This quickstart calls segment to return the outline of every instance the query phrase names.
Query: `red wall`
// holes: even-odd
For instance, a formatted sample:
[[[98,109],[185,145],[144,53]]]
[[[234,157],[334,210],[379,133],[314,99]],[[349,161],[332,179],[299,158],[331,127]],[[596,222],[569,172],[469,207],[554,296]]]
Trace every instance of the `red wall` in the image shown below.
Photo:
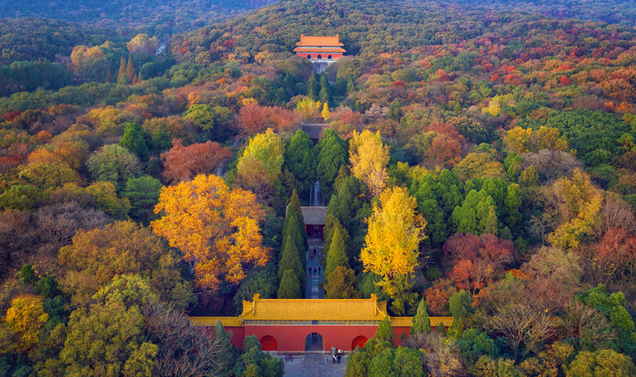
[[[353,339],[361,335],[370,338],[374,336],[378,326],[334,326],[322,325],[290,326],[279,326],[245,326],[245,336],[254,335],[259,339],[267,335],[271,336],[277,340],[278,351],[305,351],[305,342],[308,335],[315,332],[319,334],[323,337],[324,351],[331,351],[331,347],[336,347],[350,352]]]
[[[278,325],[264,326],[258,326],[232,327],[225,327],[226,332],[232,331],[231,343],[239,348],[242,347],[245,336],[255,335],[259,341],[263,337],[268,335],[273,337],[277,342],[278,351],[285,352],[301,352],[305,350],[305,342],[308,335],[315,332],[321,335],[323,339],[324,350],[330,352],[332,346],[346,351],[350,351],[353,340],[359,336],[363,336],[369,339],[374,336],[377,330],[377,326],[331,325],[282,326]],[[393,330],[396,335],[395,345],[399,347],[402,343],[401,338],[402,334],[409,334],[410,327],[394,327]],[[214,327],[205,327],[205,333],[210,336],[213,336]]]
[[[243,344],[245,337],[245,327],[231,327],[227,326],[229,327],[225,327],[225,331],[229,333],[231,330],[232,336],[230,339],[231,344],[237,347],[241,348]],[[214,327],[206,327],[200,327],[203,331],[206,336],[212,338],[214,333]]]
[[[323,59],[327,59],[328,55],[332,55],[332,59],[337,59],[342,57],[343,55],[340,53],[320,53],[321,54]],[[297,53],[297,55],[302,57],[306,59],[309,54],[305,53]],[[312,58],[317,59],[317,55],[319,55],[319,53],[311,53]]]

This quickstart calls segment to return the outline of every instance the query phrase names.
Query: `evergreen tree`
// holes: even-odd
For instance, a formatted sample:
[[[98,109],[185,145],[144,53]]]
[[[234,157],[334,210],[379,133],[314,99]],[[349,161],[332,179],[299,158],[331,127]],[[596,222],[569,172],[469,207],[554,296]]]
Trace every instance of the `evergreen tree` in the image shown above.
[[[303,267],[306,268],[306,251],[305,246],[300,228],[298,222],[298,217],[293,214],[293,211],[290,211],[286,217],[283,229],[282,236],[282,242],[283,248],[290,237],[295,244],[298,256]]]
[[[326,266],[324,272],[326,277],[330,276],[330,274],[334,271],[336,267],[341,266],[349,269],[349,261],[346,253],[344,239],[343,239],[340,227],[335,227],[332,237],[331,243],[326,258]]]
[[[396,375],[403,377],[424,377],[423,362],[423,353],[419,350],[400,346],[396,349],[394,362]]]
[[[341,167],[347,163],[347,149],[346,144],[333,129],[328,129],[324,131],[323,137],[320,141],[317,146],[318,155],[316,169],[316,175],[319,181],[324,200],[328,203],[332,194],[335,180]]]
[[[357,348],[348,355],[346,368],[345,377],[367,377],[368,373],[369,356],[365,349],[360,349],[359,347],[355,347]]]
[[[484,233],[489,233],[495,235],[497,235],[497,225],[498,223],[496,213],[494,206],[491,206],[490,209],[486,222],[484,229]]]
[[[131,55],[129,55],[128,61],[126,69],[126,76],[128,79],[129,83],[135,84],[136,80],[136,75]]]
[[[318,94],[320,90],[320,87],[318,82],[314,71],[312,71],[312,73],[307,83],[307,97],[315,101],[319,100],[318,99]]]
[[[428,333],[432,330],[431,326],[431,322],[428,314],[424,299],[422,299],[419,304],[416,315],[412,318],[412,326],[409,332],[411,335],[419,333]]]
[[[356,290],[357,281],[355,273],[352,269],[342,266],[337,266],[329,275],[325,280],[325,298],[332,299],[344,299],[359,298],[360,294]]]
[[[223,324],[218,320],[214,328],[214,340],[220,344],[220,351],[219,360],[235,360],[238,355],[238,350],[230,343],[230,338],[225,330]],[[225,367],[218,371],[218,375],[223,376],[230,375],[232,363],[228,363]]]
[[[320,101],[325,104],[326,104],[330,107],[332,107],[332,102],[331,93],[327,76],[325,74],[321,74],[320,83],[320,93],[319,91]]]
[[[393,342],[396,337],[395,333],[393,331],[389,317],[385,316],[383,320],[381,321],[375,334],[374,338],[377,344],[377,347],[384,348],[391,348],[394,346]]]
[[[125,129],[124,134],[120,140],[119,144],[138,156],[141,161],[145,161],[148,159],[149,151],[144,136],[145,132],[141,126],[136,123],[125,123]]]
[[[305,228],[304,217],[303,217],[301,205],[297,191],[294,189],[291,196],[289,204],[289,209],[293,211],[296,216],[299,227],[299,231],[301,236],[302,236],[304,247],[303,251],[307,249],[308,244],[307,235]]]
[[[290,237],[288,237],[284,245],[283,250],[279,264],[278,277],[280,282],[284,275],[287,270],[292,270],[299,281],[299,283],[303,288],[305,285],[300,283],[305,280],[305,272],[304,267],[301,262],[299,258],[296,246],[293,239]]]
[[[355,82],[353,78],[354,77],[350,75],[347,79],[346,92],[348,94],[353,93],[351,92],[355,91]]]
[[[120,60],[120,65],[118,73],[117,83],[122,84],[127,84],[129,83],[128,79],[126,75],[126,59],[122,56]]]
[[[372,359],[369,368],[369,377],[377,377],[396,376],[397,374],[395,370],[394,361],[394,348],[386,348],[380,353]]]
[[[300,282],[293,270],[286,270],[283,275],[280,284],[277,294],[278,299],[291,299],[302,298],[301,291]]]
[[[308,201],[311,187],[314,184],[316,175],[315,169],[316,169],[317,158],[313,143],[307,134],[299,129],[292,137],[284,155],[285,161],[285,165],[298,181],[302,183],[302,188],[300,195]]]

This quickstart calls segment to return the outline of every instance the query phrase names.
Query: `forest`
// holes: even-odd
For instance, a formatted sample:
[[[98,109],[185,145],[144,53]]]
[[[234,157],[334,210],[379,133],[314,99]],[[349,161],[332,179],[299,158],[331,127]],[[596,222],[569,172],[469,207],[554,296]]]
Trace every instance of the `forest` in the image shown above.
[[[486,8],[478,1],[282,0],[252,12],[200,28],[176,26],[162,35],[143,18],[136,24],[124,20],[152,2],[143,2],[122,17],[120,2],[112,2],[104,26],[93,20],[104,17],[80,12],[86,24],[27,18],[0,21],[0,358],[0,376],[175,376],[282,376],[285,363],[263,352],[257,339],[249,336],[240,350],[232,346],[221,324],[206,336],[187,322],[186,315],[235,316],[256,293],[262,298],[302,298],[305,282],[307,237],[300,207],[308,204],[311,186],[318,180],[327,208],[324,267],[326,298],[377,298],[387,302],[390,316],[414,316],[411,335],[397,346],[388,321],[382,322],[374,339],[348,355],[346,376],[636,376],[636,34],[633,3],[614,0],[614,8],[597,1],[495,1]],[[291,52],[300,35],[339,35],[348,53],[321,75],[315,75],[311,63]],[[329,125],[316,145],[300,128],[303,122]],[[431,328],[429,316],[453,316],[451,328]],[[1,5],[43,11],[37,0]],[[236,7],[257,7],[267,2],[240,2]],[[132,33],[115,32],[108,20]]]

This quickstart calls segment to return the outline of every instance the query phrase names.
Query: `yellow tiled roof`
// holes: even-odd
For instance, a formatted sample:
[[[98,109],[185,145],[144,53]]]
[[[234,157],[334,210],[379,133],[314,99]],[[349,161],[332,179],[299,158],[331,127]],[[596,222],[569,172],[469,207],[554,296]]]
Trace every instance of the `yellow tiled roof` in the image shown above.
[[[378,302],[374,295],[369,299],[261,299],[256,294],[253,301],[243,301],[243,313],[239,316],[242,320],[269,321],[381,321],[387,313],[386,302]]]
[[[412,327],[412,317],[390,317],[392,327]],[[431,327],[436,327],[439,323],[443,323],[444,327],[450,327],[453,319],[452,317],[429,317],[431,322]]]
[[[310,36],[306,36],[301,33],[300,41],[295,45],[300,46],[343,46],[345,45],[339,42],[339,35],[328,37]]]
[[[188,320],[193,324],[191,325],[197,326],[214,327],[219,320],[222,323],[224,327],[242,327],[243,325],[242,320],[238,317],[200,317],[188,317]]]

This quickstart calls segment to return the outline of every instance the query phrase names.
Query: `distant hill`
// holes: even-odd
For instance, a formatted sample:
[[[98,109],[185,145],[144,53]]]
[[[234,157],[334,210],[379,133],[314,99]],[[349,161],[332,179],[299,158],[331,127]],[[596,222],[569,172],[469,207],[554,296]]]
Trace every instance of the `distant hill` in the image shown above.
[[[49,18],[91,24],[115,30],[121,30],[134,34],[141,32],[159,35],[190,31],[215,22],[230,18],[247,11],[273,3],[276,0],[110,0],[106,1],[100,0],[21,0],[19,1],[0,1],[0,17],[14,18],[27,17]]]
[[[232,55],[232,59],[246,62],[260,54],[286,53],[292,50],[300,35],[339,35],[349,55],[360,55],[371,57],[384,52],[405,50],[420,46],[447,44],[454,44],[490,33],[506,38],[527,34],[530,23],[536,23],[535,27],[551,29],[557,26],[545,22],[549,19],[579,18],[621,23],[613,28],[632,28],[636,18],[620,17],[615,10],[620,8],[623,15],[636,14],[636,7],[631,1],[621,0],[571,0],[561,1],[535,0],[531,1],[499,0],[483,5],[484,0],[354,0],[310,1],[282,0],[243,16],[205,27],[197,31],[176,37],[172,42],[172,54],[180,61],[188,61],[204,64]],[[568,7],[564,3],[573,5],[568,13],[561,12]],[[600,12],[592,17],[589,9],[596,9]],[[522,17],[523,25],[517,23]]]
[[[120,38],[113,32],[89,25],[84,25],[56,20],[27,18],[20,19],[0,19],[0,64],[9,64],[15,61],[30,61],[40,59],[56,60],[56,55],[69,57],[75,45],[99,45],[108,40],[115,41]]]

